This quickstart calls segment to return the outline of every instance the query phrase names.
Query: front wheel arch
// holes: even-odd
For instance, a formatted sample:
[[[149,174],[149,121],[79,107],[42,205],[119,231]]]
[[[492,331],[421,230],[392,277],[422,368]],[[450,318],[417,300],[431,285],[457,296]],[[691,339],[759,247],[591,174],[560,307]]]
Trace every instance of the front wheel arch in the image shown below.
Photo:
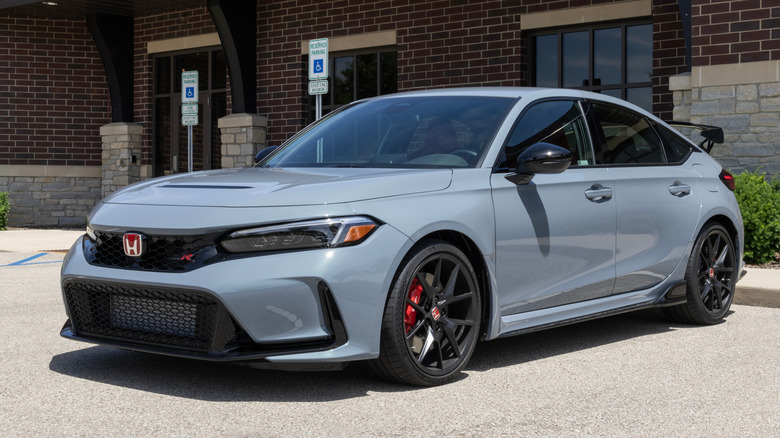
[[[489,271],[483,253],[475,242],[467,236],[459,232],[451,230],[441,230],[429,234],[425,236],[417,242],[416,246],[425,241],[438,240],[451,244],[465,254],[475,271],[481,292],[481,325],[480,340],[484,340],[491,325],[491,318],[492,290]],[[403,265],[402,263],[395,275],[397,276]],[[414,246],[409,252],[414,251]]]

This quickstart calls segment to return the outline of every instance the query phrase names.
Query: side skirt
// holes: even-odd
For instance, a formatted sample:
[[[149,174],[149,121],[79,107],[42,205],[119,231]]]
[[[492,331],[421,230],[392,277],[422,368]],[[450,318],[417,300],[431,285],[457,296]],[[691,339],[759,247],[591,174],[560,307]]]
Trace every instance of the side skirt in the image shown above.
[[[672,285],[658,298],[621,307],[614,308],[602,311],[573,317],[543,324],[530,326],[508,331],[500,334],[497,338],[501,338],[530,333],[544,330],[578,323],[645,309],[652,308],[668,307],[683,304],[687,301],[686,296],[686,291],[687,285],[685,281],[681,281]]]

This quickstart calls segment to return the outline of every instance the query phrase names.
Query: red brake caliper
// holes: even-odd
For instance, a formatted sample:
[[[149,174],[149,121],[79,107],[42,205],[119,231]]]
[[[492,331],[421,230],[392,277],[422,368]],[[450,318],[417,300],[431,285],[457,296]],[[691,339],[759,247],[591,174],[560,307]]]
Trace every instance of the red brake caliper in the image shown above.
[[[407,334],[415,324],[417,317],[417,312],[411,305],[407,304],[404,315],[405,331]],[[419,304],[423,289],[418,279],[415,278],[409,288],[408,295],[409,300],[417,304]]]

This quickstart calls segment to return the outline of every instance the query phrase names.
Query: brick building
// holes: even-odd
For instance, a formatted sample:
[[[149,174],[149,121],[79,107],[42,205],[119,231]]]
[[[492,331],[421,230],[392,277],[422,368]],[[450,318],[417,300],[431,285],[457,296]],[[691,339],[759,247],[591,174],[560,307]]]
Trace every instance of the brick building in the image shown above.
[[[0,191],[11,192],[10,226],[81,226],[94,202],[120,187],[139,180],[187,170],[186,128],[181,126],[181,70],[199,70],[199,123],[194,129],[193,163],[195,170],[249,166],[257,149],[281,142],[314,119],[313,100],[307,93],[308,39],[329,38],[331,75],[328,95],[323,96],[325,112],[362,97],[416,89],[455,86],[553,86],[582,88],[622,97],[663,117],[724,126],[728,140],[715,154],[732,171],[761,168],[769,173],[780,172],[780,143],[774,140],[780,128],[780,0],[592,0],[418,1],[408,0],[319,2],[308,0],[116,0],[109,2],[0,0]]]

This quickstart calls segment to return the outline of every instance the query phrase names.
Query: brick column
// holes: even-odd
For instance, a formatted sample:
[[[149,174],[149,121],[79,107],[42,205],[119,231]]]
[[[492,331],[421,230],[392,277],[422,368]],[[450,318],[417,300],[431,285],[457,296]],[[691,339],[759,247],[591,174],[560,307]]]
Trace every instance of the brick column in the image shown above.
[[[254,163],[254,157],[258,151],[267,146],[266,136],[267,130],[267,117],[256,114],[232,114],[218,120],[218,126],[221,132],[221,153],[222,157],[221,168],[228,168],[251,167]]]
[[[118,122],[102,126],[99,131],[102,138],[102,196],[104,197],[125,186],[141,180],[141,167],[140,162],[143,127],[137,124]]]

